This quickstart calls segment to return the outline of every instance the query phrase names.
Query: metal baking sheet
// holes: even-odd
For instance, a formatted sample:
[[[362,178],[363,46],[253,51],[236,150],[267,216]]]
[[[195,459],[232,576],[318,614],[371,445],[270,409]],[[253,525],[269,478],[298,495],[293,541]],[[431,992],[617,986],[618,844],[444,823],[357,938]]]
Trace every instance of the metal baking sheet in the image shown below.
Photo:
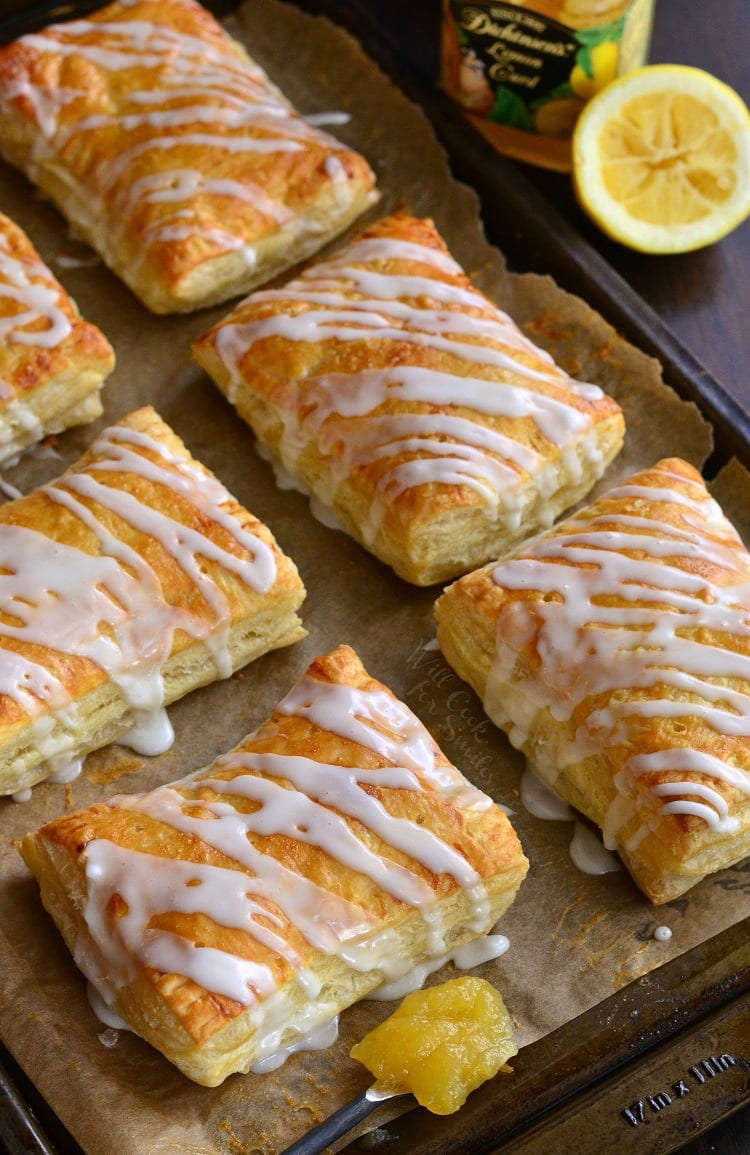
[[[747,918],[603,998],[579,1016],[523,1048],[500,1101],[490,1085],[476,1094],[457,1118],[436,1121],[418,1110],[392,1121],[372,1118],[370,1136],[357,1140],[352,1150],[370,1150],[374,1136],[389,1141],[389,1150],[412,1153],[553,1149],[571,1116],[589,1121],[576,1151],[604,1151],[604,1143],[636,1136],[637,1150],[673,1150],[690,1135],[737,1107],[748,1094],[747,1056],[741,1052],[749,982]],[[153,319],[144,315],[122,287],[113,282],[109,301],[91,302],[107,331],[124,332],[123,309],[128,326],[139,332],[143,357],[154,359],[153,400],[170,421],[191,431],[190,447],[236,487],[244,484],[241,459],[251,440],[197,372],[185,366],[162,380]],[[299,543],[300,560],[311,594],[306,616],[314,631],[304,653],[310,658],[322,644],[355,638],[332,639],[317,615],[325,603],[334,558],[338,577],[368,576],[380,617],[360,624],[362,651],[376,673],[394,639],[410,632],[429,638],[431,594],[409,592],[354,545],[318,527],[309,543]],[[625,299],[632,322],[627,335],[663,360],[668,381],[683,395],[698,401],[724,437],[721,457],[750,443],[734,413],[726,414],[727,397],[653,322],[653,315],[632,292],[628,298],[564,232],[546,270],[573,277],[582,267],[608,291],[594,301],[617,325]],[[18,1071],[11,1071],[6,1085],[0,1084],[0,1133],[11,1150],[73,1154],[80,1150]],[[531,237],[551,228],[548,208],[519,184],[515,169],[494,156],[476,167],[475,184],[491,179],[493,213]],[[301,498],[275,494],[265,467],[252,459],[249,506],[262,515],[265,502],[271,524],[295,557],[300,526],[307,516]],[[403,654],[408,667],[395,686],[418,713],[439,708],[431,665],[436,656]],[[416,210],[470,217],[477,210],[463,193],[439,205],[440,189],[416,189],[414,162],[399,167],[405,181],[411,180]],[[491,287],[497,269],[489,268],[481,239],[467,241],[461,220],[440,220],[461,245],[461,258]],[[162,344],[182,346],[217,314],[158,320]],[[303,661],[295,649],[263,663],[263,674],[248,672],[248,680],[281,670],[298,672]],[[502,741],[498,735],[470,750],[477,771],[490,764]],[[47,205],[29,210],[42,218],[48,249],[62,226]],[[750,876],[734,871],[727,884],[737,885],[728,921],[750,889]],[[208,735],[193,742],[193,767],[210,757],[214,737]],[[506,246],[520,267],[533,252],[530,239]],[[90,437],[84,429],[66,437],[69,459]],[[207,689],[205,700],[217,707],[236,686]],[[519,289],[518,306],[534,322],[535,289],[526,297]],[[258,695],[258,722],[274,699],[269,688]],[[55,18],[99,5],[55,5]],[[465,721],[475,734],[483,719],[475,704]],[[39,24],[48,18],[49,4],[34,14]],[[393,156],[388,174],[388,195],[393,199]],[[81,305],[87,292],[83,270],[79,275]],[[632,886],[623,878],[621,891],[632,902]],[[14,196],[23,197],[26,186],[18,177]],[[440,128],[442,115],[437,107],[429,111]],[[184,767],[174,755],[172,778]],[[460,765],[461,741],[451,753]],[[185,405],[196,409],[191,422],[185,415]],[[461,142],[470,139],[462,122]],[[665,1069],[653,1070],[658,1055]],[[673,1090],[683,1081],[689,1093]],[[25,30],[16,22],[12,36]]]

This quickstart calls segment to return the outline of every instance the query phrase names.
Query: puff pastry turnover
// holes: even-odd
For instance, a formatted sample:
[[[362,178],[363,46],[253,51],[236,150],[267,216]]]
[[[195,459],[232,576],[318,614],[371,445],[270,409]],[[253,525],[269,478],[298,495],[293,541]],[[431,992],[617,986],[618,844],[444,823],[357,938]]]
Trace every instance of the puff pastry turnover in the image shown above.
[[[82,319],[74,302],[45,265],[22,229],[0,212],[0,463],[6,462],[47,435],[101,416],[100,389],[115,364],[111,346],[98,328]]]
[[[416,717],[383,686],[371,678],[348,646],[316,660],[261,728],[204,771],[148,794],[115,797],[110,803],[59,818],[24,840],[21,852],[40,882],[43,899],[82,969],[112,1009],[194,1081],[213,1087],[234,1071],[273,1068],[272,1055],[294,1047],[368,992],[485,934],[511,902],[528,866],[506,814],[447,761]]]
[[[363,158],[304,120],[239,45],[232,41],[209,13],[192,0],[122,0],[87,18],[48,27],[0,50],[0,145],[4,154],[47,193],[78,230],[151,309],[157,312],[186,312],[243,293],[312,253],[343,229],[376,198],[373,175]]]
[[[512,321],[475,288],[450,255],[432,222],[397,213],[375,225],[329,260],[311,267],[285,287],[252,295],[194,345],[194,353],[276,461],[318,500],[333,508],[343,528],[410,582],[425,585],[451,578],[482,563],[539,528],[585,494],[620,448],[623,432],[622,411],[599,388],[574,381],[524,337]]]
[[[447,660],[484,700],[485,709],[552,787],[602,828],[607,846],[617,849],[641,889],[656,904],[677,897],[709,873],[739,862],[750,849],[750,556],[693,467],[678,459],[667,459],[618,486],[518,555],[459,580],[437,601],[438,637]]]
[[[305,593],[293,563],[281,553],[268,530],[232,499],[222,485],[197,462],[151,408],[136,411],[101,434],[77,465],[56,481],[0,508],[0,794],[16,793],[53,774],[63,781],[74,775],[84,754],[120,737],[140,753],[153,754],[168,748],[173,735],[162,707],[196,687],[227,676],[253,658],[304,635],[296,613]]]

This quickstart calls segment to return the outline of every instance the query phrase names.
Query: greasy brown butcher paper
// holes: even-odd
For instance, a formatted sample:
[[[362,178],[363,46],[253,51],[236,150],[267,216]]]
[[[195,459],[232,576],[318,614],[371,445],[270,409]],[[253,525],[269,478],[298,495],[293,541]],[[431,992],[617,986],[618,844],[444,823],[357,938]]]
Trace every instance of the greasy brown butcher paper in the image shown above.
[[[216,1090],[193,1085],[141,1040],[124,1032],[105,1031],[89,1009],[82,979],[40,903],[36,885],[15,850],[14,840],[67,809],[169,781],[201,767],[260,723],[314,657],[346,641],[358,651],[370,671],[410,705],[464,774],[510,809],[532,869],[499,929],[511,939],[507,954],[477,970],[501,989],[518,1025],[522,1045],[565,1023],[638,976],[705,940],[747,914],[750,877],[747,865],[715,875],[672,904],[653,909],[623,870],[597,877],[581,874],[569,858],[574,823],[540,821],[525,810],[518,795],[523,760],[486,718],[477,699],[434,649],[433,603],[439,591],[408,586],[347,537],[316,522],[301,494],[277,490],[269,467],[256,454],[251,433],[190,358],[190,341],[226,313],[226,306],[190,316],[154,317],[86,248],[71,237],[59,215],[17,173],[2,167],[3,209],[23,226],[89,318],[103,329],[116,348],[118,367],[104,390],[105,416],[98,426],[68,431],[56,443],[61,459],[35,454],[4,474],[21,491],[51,479],[78,456],[98,428],[149,402],[240,500],[270,526],[285,551],[295,559],[310,594],[302,612],[309,634],[304,642],[262,658],[234,678],[194,693],[169,709],[177,740],[167,755],[145,760],[116,745],[88,757],[82,776],[70,786],[41,784],[26,805],[0,800],[0,1036],[88,1155],[230,1155],[277,1152],[369,1083],[367,1071],[347,1058],[350,1045],[389,1011],[388,1003],[365,1002],[342,1015],[339,1041],[327,1051],[298,1054],[271,1075],[234,1076]],[[483,237],[476,195],[450,178],[446,160],[426,120],[339,29],[276,0],[248,0],[228,25],[304,113],[345,111],[351,120],[332,130],[367,156],[376,171],[383,198],[366,219],[374,219],[402,203],[416,214],[432,214],[458,259],[486,292],[577,377],[599,383],[623,404],[628,425],[626,445],[599,488],[673,453],[700,465],[710,449],[710,432],[696,410],[661,384],[659,365],[622,340],[600,316],[545,277],[512,275]],[[717,495],[750,541],[750,478],[736,465],[716,485]],[[658,943],[651,935],[659,923],[671,927],[672,940]]]

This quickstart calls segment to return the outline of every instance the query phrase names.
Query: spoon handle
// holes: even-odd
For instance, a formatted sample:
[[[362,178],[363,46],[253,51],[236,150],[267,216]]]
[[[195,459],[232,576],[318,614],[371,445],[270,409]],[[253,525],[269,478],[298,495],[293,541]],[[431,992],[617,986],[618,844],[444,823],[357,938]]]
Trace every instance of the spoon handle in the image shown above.
[[[387,1096],[370,1098],[366,1089],[345,1104],[325,1120],[283,1151],[280,1155],[319,1155],[331,1143],[343,1135],[377,1108]]]

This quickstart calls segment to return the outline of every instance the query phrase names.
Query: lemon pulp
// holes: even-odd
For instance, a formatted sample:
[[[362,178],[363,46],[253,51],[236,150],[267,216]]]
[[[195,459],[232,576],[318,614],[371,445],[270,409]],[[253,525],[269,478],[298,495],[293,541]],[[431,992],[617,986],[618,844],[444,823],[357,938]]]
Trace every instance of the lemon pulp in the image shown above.
[[[573,141],[574,183],[580,204],[608,235],[644,252],[682,252],[701,247],[725,236],[750,212],[750,114],[738,95],[710,74],[682,66],[659,65],[637,70],[608,85],[587,104],[576,126]]]
[[[618,116],[604,126],[600,144],[604,184],[610,194],[628,209],[633,217],[654,224],[691,223],[707,216],[734,194],[737,183],[737,149],[732,136],[711,107],[685,93],[663,93],[657,107],[651,95],[636,96],[622,107]]]
[[[411,1091],[420,1104],[436,1114],[451,1114],[462,1105],[471,1091],[496,1074],[517,1051],[512,1038],[512,1024],[499,992],[487,980],[465,976],[407,996],[396,1011],[352,1048],[351,1056],[364,1064],[375,1076],[380,1087],[387,1091]]]

